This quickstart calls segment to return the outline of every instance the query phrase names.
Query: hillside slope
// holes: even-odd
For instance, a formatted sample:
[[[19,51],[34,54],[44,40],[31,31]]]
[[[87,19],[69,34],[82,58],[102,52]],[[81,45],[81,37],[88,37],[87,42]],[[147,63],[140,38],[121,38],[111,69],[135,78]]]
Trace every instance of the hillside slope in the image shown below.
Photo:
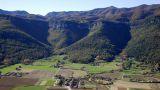
[[[34,59],[46,57],[50,55],[50,50],[49,46],[45,44],[46,40],[43,40],[44,36],[43,38],[44,31],[42,32],[39,31],[45,29],[40,27],[40,26],[44,25],[46,25],[41,22],[36,21],[38,22],[33,21],[33,24],[32,21],[29,22],[24,19],[24,20],[19,18],[6,15],[0,15],[0,61],[2,64],[3,60],[8,59],[13,63],[17,63],[25,59]],[[38,28],[39,27],[35,27],[36,29],[35,29],[31,27],[36,26],[39,24],[40,30],[38,31],[35,30],[38,30]],[[44,43],[40,42],[43,41]],[[46,32],[48,32],[47,30]]]
[[[69,55],[71,60],[75,62],[89,63],[94,61],[95,60],[94,58],[99,55],[100,56],[105,60],[107,61],[111,61],[114,57],[116,55],[118,55],[125,46],[130,39],[130,31],[129,33],[130,28],[127,24],[115,22],[101,21],[97,21],[99,22],[94,22],[88,35],[80,40],[76,42],[70,46],[66,48],[65,49],[64,51]]]
[[[152,23],[149,22],[154,22],[154,20],[148,18],[160,16],[160,6],[159,4],[155,4],[153,5],[141,5],[136,7],[128,8],[117,8],[112,6],[107,8],[100,8],[88,11],[82,11],[60,12],[52,12],[47,14],[46,17],[48,17],[49,22],[50,22],[52,29],[50,29],[51,31],[49,39],[52,44],[56,51],[63,53],[68,54],[70,59],[75,62],[89,63],[94,61],[96,56],[102,56],[106,61],[110,61],[124,49],[124,51],[128,56],[132,56],[136,58],[137,58],[137,60],[149,63],[152,62],[159,62],[159,58],[158,53],[159,55],[158,47],[154,47],[152,46],[159,45],[160,47],[160,43],[158,42],[159,38],[154,35],[155,31],[158,35],[159,26],[158,22]],[[83,28],[84,26],[79,25],[82,23],[86,24],[85,28]],[[80,34],[81,37],[77,39],[74,35],[78,36],[78,38]],[[51,21],[59,21],[58,24]],[[80,32],[84,33],[82,36]],[[81,27],[82,28],[77,28],[77,26]],[[150,59],[151,60],[146,60],[146,58]],[[57,28],[53,28],[52,26],[54,26]],[[86,33],[82,32],[86,30]],[[73,24],[73,22],[75,23],[77,24]]]
[[[14,11],[12,12],[0,10],[0,47],[1,48],[0,52],[0,56],[1,62],[5,59],[12,59],[15,63],[20,61],[26,58],[34,59],[38,58],[42,58],[48,56],[53,52],[53,54],[67,54],[70,60],[74,62],[86,63],[90,63],[94,61],[97,56],[100,56],[102,60],[109,61],[113,60],[115,56],[120,54],[121,52],[126,54],[131,57],[135,57],[137,61],[138,60],[147,63],[160,63],[159,59],[160,59],[159,55],[160,53],[159,49],[160,43],[159,33],[160,27],[159,21],[160,11],[160,4],[155,4],[153,5],[141,5],[136,7],[128,8],[117,8],[112,6],[107,8],[100,8],[88,11],[54,12],[49,13],[45,16],[29,14],[25,12]]]
[[[131,24],[132,29],[131,30],[132,37],[124,51],[124,53],[126,53],[130,56],[135,57],[139,60],[145,62],[149,64],[152,63],[152,64],[159,63],[160,63],[160,33],[160,16],[156,16],[158,17],[152,17],[144,19],[144,20],[133,22]]]

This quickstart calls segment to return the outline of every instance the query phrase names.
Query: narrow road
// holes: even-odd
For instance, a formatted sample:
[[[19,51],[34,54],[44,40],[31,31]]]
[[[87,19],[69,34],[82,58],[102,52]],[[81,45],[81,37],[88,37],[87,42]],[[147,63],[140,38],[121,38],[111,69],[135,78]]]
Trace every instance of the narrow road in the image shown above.
[[[65,88],[69,89],[67,90],[72,90],[69,86],[65,86]]]

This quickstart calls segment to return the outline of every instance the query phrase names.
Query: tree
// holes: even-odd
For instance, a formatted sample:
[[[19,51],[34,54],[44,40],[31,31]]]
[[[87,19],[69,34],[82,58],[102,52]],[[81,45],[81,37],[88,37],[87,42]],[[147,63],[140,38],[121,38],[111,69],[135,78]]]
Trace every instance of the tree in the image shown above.
[[[130,60],[126,60],[125,63],[124,61],[122,65],[123,69],[130,69],[132,66],[133,60],[129,59]]]
[[[156,71],[160,71],[160,66],[158,62],[156,65],[155,63],[154,70]]]
[[[33,63],[32,62],[32,60],[28,59],[24,59],[22,63],[26,65]]]
[[[9,65],[13,64],[14,63],[10,60],[12,59],[7,58],[3,60],[3,64],[8,66]]]
[[[0,73],[0,79],[2,75],[2,74],[1,70]]]

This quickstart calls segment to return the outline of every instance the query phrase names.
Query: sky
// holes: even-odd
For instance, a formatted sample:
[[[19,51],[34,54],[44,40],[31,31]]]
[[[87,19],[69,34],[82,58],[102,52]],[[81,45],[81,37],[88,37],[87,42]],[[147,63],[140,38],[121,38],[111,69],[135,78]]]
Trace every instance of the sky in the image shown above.
[[[82,11],[91,10],[97,8],[103,8],[111,6],[120,7],[118,8],[127,7],[132,7],[137,6],[143,4],[149,4],[147,5],[156,4],[160,4],[160,0],[0,0],[0,9],[12,11],[17,10],[24,10],[30,13],[35,14],[39,14],[44,15],[48,13],[48,12],[57,11]]]

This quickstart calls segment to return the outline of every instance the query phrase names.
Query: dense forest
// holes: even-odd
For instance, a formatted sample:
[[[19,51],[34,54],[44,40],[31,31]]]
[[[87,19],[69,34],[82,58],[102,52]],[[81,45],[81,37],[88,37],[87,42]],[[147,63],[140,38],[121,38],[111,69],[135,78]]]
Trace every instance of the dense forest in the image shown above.
[[[136,21],[131,23],[131,28],[132,28],[131,30],[132,38],[129,42],[127,46],[124,51],[127,54],[131,57],[134,57],[141,61],[149,64],[150,63],[154,64],[156,63],[160,63],[160,33],[160,17],[156,16],[158,17],[150,17],[140,21]]]
[[[2,64],[3,62],[3,60],[8,60],[11,64],[18,63],[24,60],[25,59],[36,59],[45,57],[49,56],[51,52],[50,49],[51,49],[49,45],[45,44],[47,41],[43,36],[47,35],[47,23],[45,28],[44,24],[45,26],[45,23],[38,21],[34,21],[17,18],[11,16],[5,15],[0,15],[0,60]],[[46,34],[44,31],[39,31],[42,30],[46,30]],[[32,27],[35,26],[37,27]],[[43,25],[43,29],[42,27]],[[43,40],[43,44],[42,42]]]

